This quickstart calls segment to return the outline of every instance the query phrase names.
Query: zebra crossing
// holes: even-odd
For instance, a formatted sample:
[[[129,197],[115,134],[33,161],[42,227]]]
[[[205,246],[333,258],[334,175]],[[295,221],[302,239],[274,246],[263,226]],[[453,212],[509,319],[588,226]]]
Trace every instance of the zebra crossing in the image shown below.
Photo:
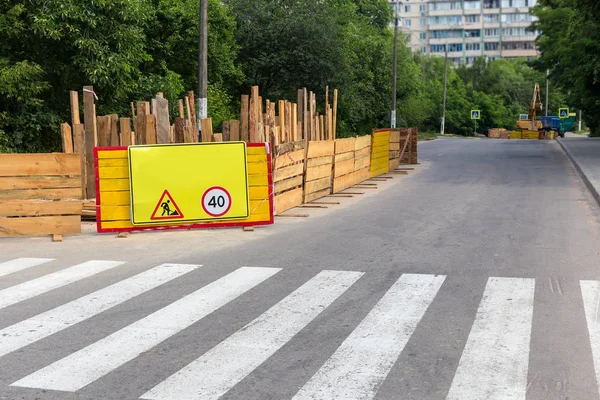
[[[154,382],[135,398],[150,400],[218,399],[252,374],[320,316],[326,315],[332,304],[350,294],[358,281],[369,277],[365,272],[325,269],[311,275],[285,296],[245,325],[173,373]],[[221,276],[149,314],[42,367],[0,386],[0,399],[5,388],[79,393],[91,384],[100,383],[110,374],[121,371],[132,361],[236,300],[244,298],[250,290],[276,284],[273,280],[283,269],[243,266]],[[373,399],[395,364],[446,281],[446,275],[404,273],[392,284],[328,357],[300,387],[294,389],[292,400]],[[447,395],[447,400],[502,399],[526,399],[527,380],[536,280],[529,278],[489,277],[487,281]],[[0,366],[2,359],[61,332],[68,335],[70,329],[139,296],[150,293],[163,285],[202,269],[204,265],[166,263],[156,266],[53,308],[0,329]],[[118,261],[92,260],[61,269],[0,290],[0,311],[35,297],[114,269],[127,263]],[[580,281],[581,293],[597,380],[600,383],[600,281]],[[44,258],[21,258],[0,263],[0,280],[34,269],[56,260]]]

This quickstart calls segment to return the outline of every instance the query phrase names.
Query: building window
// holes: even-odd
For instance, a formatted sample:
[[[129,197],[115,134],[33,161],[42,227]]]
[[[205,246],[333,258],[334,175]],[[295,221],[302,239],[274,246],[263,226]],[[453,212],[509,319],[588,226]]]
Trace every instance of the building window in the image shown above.
[[[420,25],[421,27],[425,27],[426,25],[426,20],[425,18],[421,18],[420,21]]]
[[[426,47],[424,46],[422,48],[421,46],[421,51],[424,55],[426,52]]]
[[[499,47],[499,43],[485,43],[484,47],[485,51],[497,51]]]
[[[420,40],[425,40],[427,39],[427,35],[426,32],[421,32],[420,35]]]
[[[435,45],[430,45],[430,52],[433,53],[438,53],[445,52],[446,50],[446,45],[442,44],[437,44]]]
[[[465,30],[465,37],[481,37],[481,30],[479,29],[475,30]]]
[[[424,4],[420,5],[420,12],[426,12],[426,6],[427,5]]]
[[[457,52],[462,51],[463,48],[462,43],[456,43],[452,44],[448,44],[448,51],[451,52]]]
[[[500,6],[499,0],[484,0],[483,4],[483,8],[486,9],[499,8],[499,4]]]
[[[405,12],[407,13],[411,12],[411,6],[409,5],[407,5],[403,8],[405,8]]]
[[[466,18],[465,19],[466,23],[478,23],[480,20],[480,15],[468,15],[464,17]]]
[[[488,14],[484,15],[484,22],[487,23],[498,23],[499,21],[499,15],[497,14]]]
[[[487,28],[484,33],[486,37],[498,37],[499,35],[499,29],[495,28]]]
[[[410,19],[405,19],[404,21],[404,25],[407,27],[411,27],[412,25],[412,20]]]
[[[466,43],[466,45],[465,46],[467,51],[477,51],[481,49],[480,44],[481,43]]]
[[[463,31],[461,30],[434,30],[430,31],[430,37],[433,38],[437,39],[450,38],[458,38],[463,37]]]
[[[430,9],[433,10],[456,10],[461,9],[461,2],[459,1],[449,1],[447,2],[436,2],[430,3]]]
[[[481,1],[479,0],[474,1],[470,0],[465,0],[464,3],[464,8],[465,10],[472,9],[480,9],[481,7]]]
[[[457,25],[461,23],[462,21],[462,16],[433,16],[429,18],[429,24],[432,25]]]

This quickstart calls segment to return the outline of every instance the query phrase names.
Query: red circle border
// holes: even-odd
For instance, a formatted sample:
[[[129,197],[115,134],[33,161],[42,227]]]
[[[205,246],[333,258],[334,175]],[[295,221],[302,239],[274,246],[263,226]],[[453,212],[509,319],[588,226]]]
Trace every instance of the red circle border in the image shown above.
[[[220,186],[212,186],[206,190],[202,196],[201,203],[204,212],[208,214],[209,216],[214,217],[219,217],[223,216],[228,213],[231,208],[232,204],[232,199],[230,193],[224,188]],[[229,205],[225,211],[219,214],[214,214],[207,210],[204,205],[204,201],[207,194],[209,192],[214,189],[218,189],[221,190],[227,194],[229,201]]]

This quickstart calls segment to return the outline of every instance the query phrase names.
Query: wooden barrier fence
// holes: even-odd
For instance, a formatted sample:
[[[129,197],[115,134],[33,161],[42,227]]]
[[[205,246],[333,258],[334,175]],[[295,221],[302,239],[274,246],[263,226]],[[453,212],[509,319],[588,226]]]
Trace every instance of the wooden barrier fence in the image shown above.
[[[302,204],[303,200],[303,178],[305,167],[306,141],[298,141],[276,146],[274,150],[273,161],[274,198],[275,208],[275,213],[278,214]]]
[[[374,131],[372,137],[371,152],[370,175],[372,178],[389,172],[389,162],[390,140],[390,129],[383,129]]]
[[[54,240],[62,240],[62,234],[81,233],[81,217],[82,211],[81,188],[81,167],[79,154],[46,153],[44,154],[0,154],[0,236],[29,236],[54,235]]]
[[[399,128],[400,134],[400,164],[418,164],[418,130],[415,128]]]
[[[335,141],[331,140],[327,141],[310,141],[307,143],[306,162],[306,169],[304,177],[304,204],[325,196],[331,193],[332,187],[332,174],[335,149]]]

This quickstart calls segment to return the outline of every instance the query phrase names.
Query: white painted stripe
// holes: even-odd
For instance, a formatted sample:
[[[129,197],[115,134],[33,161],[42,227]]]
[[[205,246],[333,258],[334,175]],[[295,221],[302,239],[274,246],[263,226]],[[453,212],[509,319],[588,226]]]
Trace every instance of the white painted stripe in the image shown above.
[[[588,333],[590,338],[590,342],[597,383],[600,389],[600,303],[600,281],[581,281],[580,283],[585,312],[587,323]]]
[[[535,279],[513,278],[489,278],[474,322],[446,400],[526,400],[526,393],[529,353],[535,286]]]
[[[130,299],[187,273],[199,267],[198,265],[174,264],[163,264],[156,267],[58,307],[8,327],[0,331],[0,357],[74,325],[120,304]]]
[[[318,315],[362,276],[363,272],[333,271],[322,271],[299,288],[247,325],[212,349],[140,397],[146,399],[177,400],[194,399],[217,399],[245,377],[272,355]]]
[[[5,276],[17,272],[52,261],[54,259],[42,258],[20,258],[13,260],[2,263],[0,263],[0,276]]]
[[[196,291],[103,339],[96,342],[12,384],[16,386],[74,392],[91,383],[198,321],[272,276],[282,269],[276,268],[263,268],[243,267]]]
[[[445,280],[445,276],[404,274],[394,284],[371,311],[341,345],[322,367],[295,396],[293,400],[328,400],[336,398],[345,399],[372,399],[391,369]]]
[[[0,291],[0,309],[20,302],[77,281],[118,266],[124,264],[124,262],[112,261],[104,261],[92,260],[81,264],[40,277],[35,279]]]

